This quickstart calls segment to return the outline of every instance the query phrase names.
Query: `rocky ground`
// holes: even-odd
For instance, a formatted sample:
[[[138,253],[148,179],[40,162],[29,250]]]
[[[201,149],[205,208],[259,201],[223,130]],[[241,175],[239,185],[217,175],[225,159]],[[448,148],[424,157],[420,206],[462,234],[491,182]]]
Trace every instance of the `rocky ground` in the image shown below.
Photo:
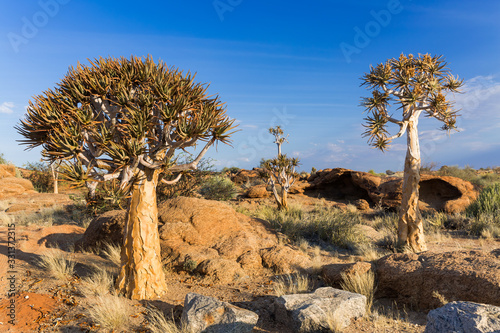
[[[246,190],[247,195],[226,203],[190,198],[174,199],[159,205],[160,235],[169,291],[161,298],[153,301],[132,301],[119,298],[129,312],[127,326],[121,329],[125,332],[147,332],[147,309],[152,305],[174,320],[179,320],[186,294],[195,293],[213,297],[255,312],[260,316],[254,332],[292,332],[291,328],[277,320],[275,312],[276,288],[280,278],[298,272],[310,278],[310,290],[328,285],[339,287],[342,273],[371,270],[376,273],[378,285],[374,307],[371,314],[353,321],[343,332],[424,332],[427,312],[446,301],[467,300],[500,306],[500,241],[493,239],[472,237],[460,231],[446,230],[428,235],[429,251],[422,254],[390,254],[373,257],[341,249],[288,241],[285,236],[275,231],[267,221],[248,216],[265,206],[274,204],[265,188],[251,187],[252,173],[235,175],[232,179]],[[10,186],[0,186],[0,258],[0,332],[106,332],[88,313],[102,295],[91,295],[83,291],[84,281],[98,268],[116,276],[118,267],[111,256],[103,254],[102,242],[119,243],[125,213],[119,211],[109,212],[93,221],[88,227],[70,197],[79,194],[74,191],[57,195],[36,193],[28,182],[13,179]],[[298,183],[289,202],[309,211],[319,206],[356,210],[367,221],[385,207],[389,210],[398,198],[398,178],[380,180],[369,174],[342,169],[325,170],[309,181]],[[477,196],[472,185],[453,179],[425,178],[423,208],[435,208],[455,213]],[[74,274],[63,278],[51,276],[39,263],[42,256],[52,251],[75,263]],[[16,325],[9,325],[9,289],[15,289]],[[372,241],[382,236],[367,222],[361,229]],[[15,236],[15,262],[9,262],[9,236]]]

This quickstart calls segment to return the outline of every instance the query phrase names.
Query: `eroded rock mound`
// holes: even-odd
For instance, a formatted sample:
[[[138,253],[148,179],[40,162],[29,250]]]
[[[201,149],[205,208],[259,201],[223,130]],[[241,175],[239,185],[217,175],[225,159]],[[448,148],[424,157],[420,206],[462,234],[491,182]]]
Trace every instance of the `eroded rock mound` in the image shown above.
[[[371,204],[378,202],[369,194],[377,191],[377,187],[380,185],[381,179],[369,173],[359,172],[341,168],[334,169],[325,169],[317,172],[308,179],[309,185],[304,192],[305,194],[317,197],[319,195],[328,199],[339,200],[345,200],[354,201],[362,198]]]
[[[367,209],[367,204],[371,206],[378,204],[391,208],[398,208],[401,202],[403,179],[395,177],[383,178],[364,172],[359,172],[341,168],[320,170],[308,179],[309,185],[304,190],[304,194],[316,197],[319,195],[331,200],[345,200],[358,203],[363,202],[361,209]],[[476,199],[478,194],[471,183],[455,177],[427,175],[423,174],[420,181],[420,209],[425,210],[430,209],[453,213],[461,212]]]
[[[437,292],[449,301],[469,301],[500,306],[500,249],[491,252],[477,251],[457,251],[441,253],[405,254],[392,254],[377,261],[377,274],[378,282],[377,297],[395,298],[399,302],[413,305],[423,309],[432,309],[440,306],[440,302],[432,293]]]
[[[426,175],[421,175],[420,186],[420,196],[419,207],[423,210],[432,209],[449,213],[458,213],[463,211],[471,203],[476,199],[478,194],[471,183],[455,177]],[[399,178],[390,178],[378,187],[380,199],[382,204],[391,207],[398,207],[401,203],[403,179]]]
[[[251,218],[237,212],[226,203],[195,198],[180,197],[165,201],[159,205],[159,230],[163,261],[181,267],[188,262],[192,269],[210,278],[215,282],[226,283],[249,274],[256,273],[265,267],[274,269],[278,272],[290,272],[308,269],[311,265],[309,257],[287,246],[279,245],[277,234],[266,221]],[[91,222],[78,246],[84,249],[100,247],[106,242],[121,244],[123,231],[126,215],[125,211],[112,211],[99,216]]]
[[[240,169],[235,175],[231,177],[231,180],[236,184],[240,185],[257,181],[261,181],[262,177],[263,170],[259,168],[254,168],[251,170]]]
[[[21,178],[16,177],[16,168],[12,165],[8,165],[0,164],[0,200],[8,197],[20,195],[25,194],[36,193],[32,184],[29,180]]]

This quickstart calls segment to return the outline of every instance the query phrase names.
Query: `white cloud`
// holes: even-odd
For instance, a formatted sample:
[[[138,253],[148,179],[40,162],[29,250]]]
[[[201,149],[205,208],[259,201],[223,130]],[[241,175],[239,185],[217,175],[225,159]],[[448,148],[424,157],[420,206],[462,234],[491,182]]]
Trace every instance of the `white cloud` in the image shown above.
[[[247,125],[243,125],[240,127],[244,128],[257,129],[258,127],[257,125],[245,124]]]
[[[334,153],[340,153],[345,150],[339,145],[332,143],[328,143],[326,146],[327,150]]]
[[[10,114],[14,112],[13,111],[12,108],[14,107],[14,103],[12,102],[3,102],[0,106],[0,113]]]

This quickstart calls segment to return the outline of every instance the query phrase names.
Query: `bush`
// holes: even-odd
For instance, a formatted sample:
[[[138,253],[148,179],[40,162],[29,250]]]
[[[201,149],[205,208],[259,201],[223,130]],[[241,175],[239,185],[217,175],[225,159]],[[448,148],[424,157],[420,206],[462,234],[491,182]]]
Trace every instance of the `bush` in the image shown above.
[[[29,162],[24,165],[24,169],[31,171],[26,178],[31,181],[36,191],[44,193],[51,192],[55,189],[54,188],[53,179],[50,167],[48,164],[40,162]]]
[[[233,167],[227,168],[229,167],[225,167],[221,170],[221,174],[225,174],[229,173],[230,174],[234,174],[238,173],[241,169],[237,167]]]
[[[179,196],[190,197],[196,196],[202,183],[214,172],[214,167],[212,163],[212,159],[208,159],[202,158],[198,165],[197,170],[185,173],[177,183],[170,185],[160,182],[157,187],[157,199],[159,203],[168,199],[174,198]],[[181,164],[192,162],[192,157],[183,155],[178,159],[181,159]],[[175,178],[175,175],[165,177],[166,180],[171,180]]]
[[[477,236],[483,236],[487,238],[491,237],[496,238],[500,237],[500,184],[497,184],[486,187],[481,192],[477,200],[467,207],[466,212],[466,216],[473,218],[473,221],[470,226],[470,233]]]
[[[126,191],[119,188],[119,181],[115,179],[108,182],[99,183],[95,191],[95,195],[92,199],[87,193],[86,199],[85,197],[86,203],[85,214],[92,216],[96,216],[105,212],[117,209],[124,209],[127,204],[129,196]]]
[[[477,200],[467,207],[466,212],[467,216],[472,217],[478,217],[484,214],[492,215],[496,215],[500,214],[500,184],[496,184],[487,187],[482,190]]]
[[[231,199],[235,197],[237,193],[237,189],[233,182],[229,179],[225,177],[221,176],[213,176],[204,181],[201,186],[199,193],[205,198],[211,200],[216,200],[223,201]]]
[[[261,218],[267,220],[277,229],[293,241],[298,241],[305,239],[313,243],[323,241],[341,248],[354,250],[358,245],[366,242],[366,239],[357,226],[361,223],[361,217],[358,213],[335,208],[319,207],[309,212],[305,212],[298,206],[290,206],[288,211],[279,210],[279,209],[268,206],[259,210],[254,213],[255,217]]]
[[[436,173],[437,175],[444,176],[450,176],[460,178],[464,180],[468,181],[477,186],[482,188],[496,183],[500,183],[500,175],[494,172],[490,173],[483,174],[479,174],[472,168],[468,166],[462,169],[457,166],[442,166]]]

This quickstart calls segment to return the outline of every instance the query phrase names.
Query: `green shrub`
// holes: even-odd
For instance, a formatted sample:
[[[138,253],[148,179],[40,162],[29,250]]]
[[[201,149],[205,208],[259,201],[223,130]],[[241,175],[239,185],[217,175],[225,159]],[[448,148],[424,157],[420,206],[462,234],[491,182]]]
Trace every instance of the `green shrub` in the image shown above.
[[[487,187],[482,190],[477,200],[467,207],[466,214],[469,218],[474,218],[470,226],[470,233],[477,236],[484,236],[487,234],[494,238],[498,238],[500,233],[500,185],[498,183]]]
[[[223,201],[231,199],[235,197],[237,193],[237,189],[233,182],[229,179],[223,176],[213,176],[204,181],[201,186],[199,191],[202,196],[207,199],[212,200],[216,200]]]
[[[227,173],[234,174],[238,173],[241,169],[237,167],[233,167],[227,168],[229,167],[225,167],[221,170],[221,174],[225,174]]]
[[[54,187],[52,175],[50,167],[47,163],[37,162],[27,162],[24,166],[25,169],[31,171],[26,178],[30,180],[34,187],[36,191],[44,193],[51,192],[53,191]]]
[[[478,174],[476,170],[468,166],[462,169],[457,166],[442,166],[436,173],[437,175],[444,176],[450,176],[460,178],[464,180],[468,181],[477,186],[482,187],[487,187],[487,186],[500,183],[500,176],[498,173],[494,173]]]
[[[487,214],[497,215],[500,214],[500,184],[494,184],[483,189],[479,195],[476,201],[467,207],[466,212],[467,216],[472,217],[479,217],[480,215]]]
[[[162,182],[159,183],[157,187],[157,199],[158,203],[173,198],[180,196],[189,197],[195,196],[198,192],[201,185],[214,171],[213,160],[211,159],[202,158],[198,164],[198,169],[185,173],[177,183],[169,185]],[[177,159],[179,164],[184,164],[192,162],[193,158],[189,155],[182,155]],[[173,175],[165,177],[166,180],[173,180],[177,175]]]

